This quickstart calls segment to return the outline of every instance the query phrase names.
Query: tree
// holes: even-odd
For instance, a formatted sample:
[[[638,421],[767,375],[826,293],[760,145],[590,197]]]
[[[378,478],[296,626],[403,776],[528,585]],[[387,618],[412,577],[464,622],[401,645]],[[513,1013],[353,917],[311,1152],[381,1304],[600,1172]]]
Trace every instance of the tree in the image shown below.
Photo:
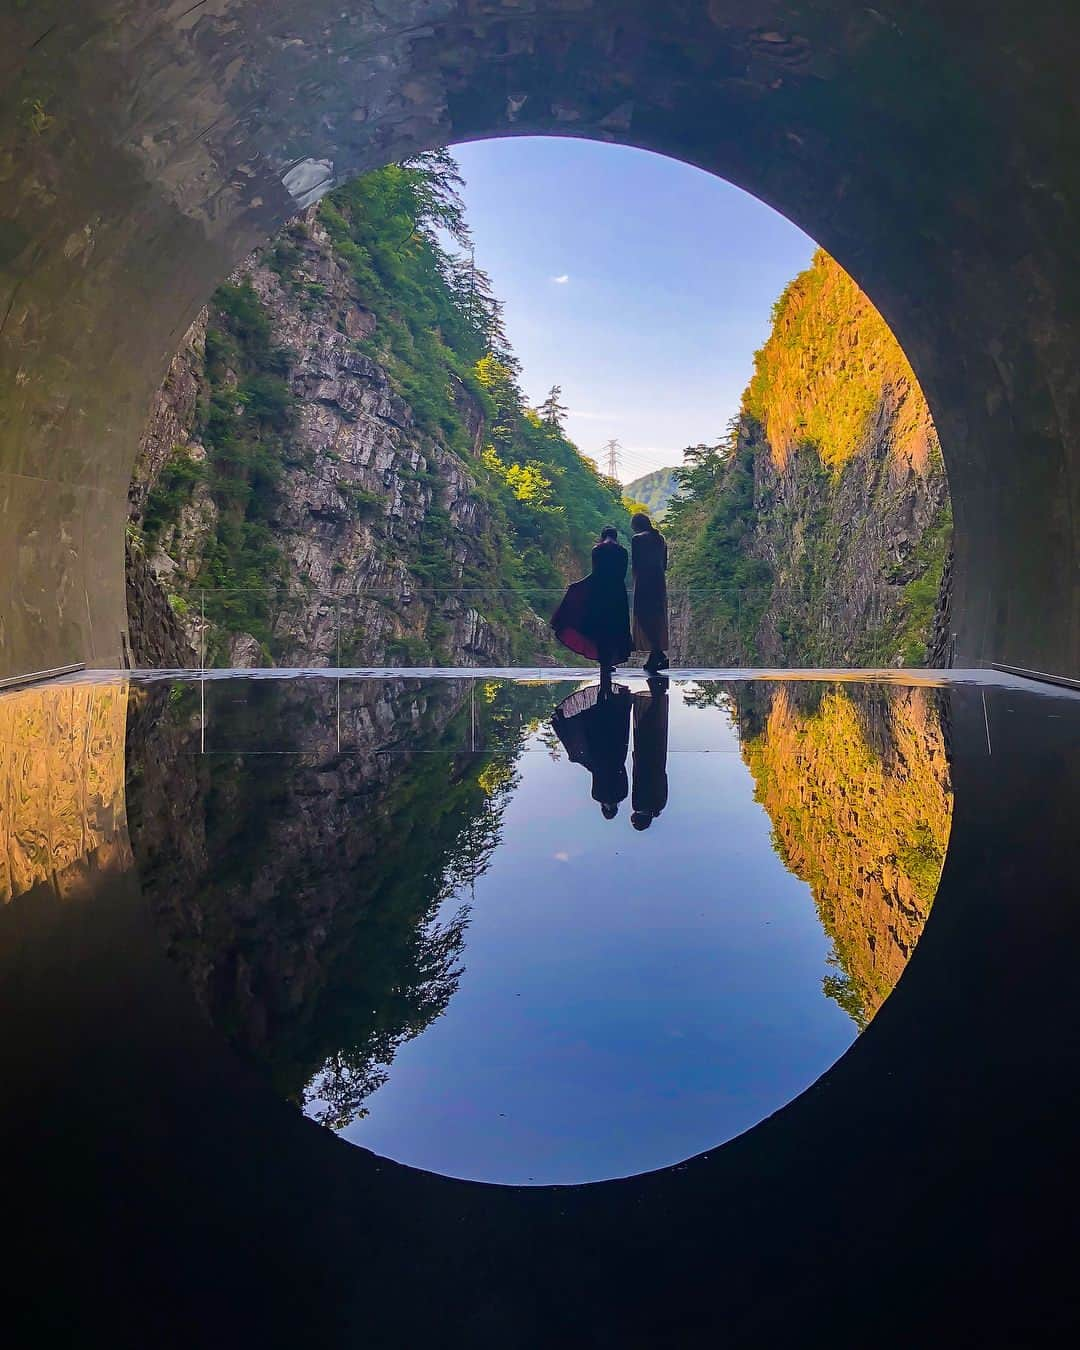
[[[522,413],[522,401],[513,370],[489,353],[477,362],[474,369],[476,379],[492,401],[495,414],[491,427],[491,434],[494,441],[501,444],[513,440],[518,421]]]
[[[400,163],[399,189],[402,205],[415,222],[415,228],[424,234],[429,243],[437,247],[436,229],[443,228],[461,248],[471,248],[471,238],[466,220],[460,190],[464,185],[458,165],[447,148],[422,153]]]
[[[472,251],[467,255],[441,255],[440,264],[444,281],[453,302],[474,339],[503,366],[515,374],[520,374],[520,365],[510,346],[509,339],[505,331],[503,305],[494,295],[491,280],[487,273],[476,266]]]
[[[568,408],[560,402],[562,394],[561,386],[553,385],[547,397],[538,410],[543,423],[548,429],[562,434],[564,420],[568,412]]]

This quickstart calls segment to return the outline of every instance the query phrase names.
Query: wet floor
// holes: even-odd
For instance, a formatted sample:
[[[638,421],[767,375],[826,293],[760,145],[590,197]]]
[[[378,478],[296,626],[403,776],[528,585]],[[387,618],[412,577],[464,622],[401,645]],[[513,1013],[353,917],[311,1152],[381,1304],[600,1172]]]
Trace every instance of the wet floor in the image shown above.
[[[755,1345],[778,1280],[811,1316],[829,1280],[868,1318],[902,1277],[907,1335],[935,1307],[927,1263],[974,1296],[1015,1231],[1046,1233],[1023,1278],[1056,1281],[1054,1255],[1074,1250],[1060,1198],[1075,1181],[1077,909],[1080,698],[1018,682],[788,681],[633,680],[604,700],[581,682],[403,675],[366,678],[82,679],[0,695],[0,1065],[2,1134],[22,1287],[33,1291],[34,1343],[70,1343],[81,1325],[106,1325],[119,1296],[160,1339],[181,1315],[188,1344],[208,1306],[271,1338],[377,1327],[377,1344],[438,1343],[443,1308],[462,1307],[470,1343],[513,1344],[516,1319],[532,1317],[522,1266],[560,1291],[543,1324],[564,1340],[587,1314],[625,1343],[662,1343],[676,1288],[695,1326],[738,1325]],[[585,1267],[599,1273],[575,1305],[564,1302]],[[443,1177],[521,1184],[521,1189],[472,1186]],[[613,1186],[545,1187],[635,1175]]]
[[[98,856],[75,804],[110,786],[108,848],[127,854],[159,937],[205,1018],[279,1095],[343,1138],[395,1160],[452,1177],[513,1184],[583,1183],[665,1167],[735,1137],[806,1089],[843,1053],[894,987],[931,911],[952,814],[944,691],[930,687],[816,682],[733,684],[688,680],[618,683],[609,695],[582,681],[399,679],[238,680],[46,688],[8,697],[11,714],[98,752],[70,766],[72,850]],[[78,700],[58,734],[56,706]],[[57,851],[40,830],[43,863]],[[32,782],[19,809],[34,810]]]
[[[895,978],[906,954],[889,931],[890,949],[875,958],[868,946],[891,924],[912,941],[929,908],[949,826],[948,776],[933,697],[900,693],[875,705],[814,687],[743,708],[749,739],[740,743],[739,711],[728,692],[708,685],[616,690],[605,705],[592,688],[566,698],[557,712],[525,693],[518,756],[481,767],[436,757],[409,770],[413,788],[423,775],[459,793],[475,778],[484,795],[467,807],[432,890],[443,897],[421,938],[439,972],[426,1028],[395,1048],[392,1064],[363,1063],[359,1081],[380,1085],[354,1101],[339,1058],[305,1090],[308,1113],[335,1122],[346,1138],[394,1159],[453,1176],[507,1183],[572,1183],[626,1175],[678,1162],[741,1132],[804,1090],[850,1044],[880,992],[856,981]],[[815,842],[826,857],[786,857],[776,828],[813,833],[811,802],[832,792],[832,826],[857,833],[834,843],[860,855],[865,896],[860,931],[827,909],[841,877],[820,877],[821,909],[808,882],[833,860],[824,830]],[[796,784],[802,739],[834,736],[840,729],[853,739],[850,762],[804,753],[814,783]],[[922,875],[902,864],[891,890],[870,880],[885,856],[917,850]],[[868,813],[860,830],[857,806],[879,788],[891,795],[896,825]],[[485,688],[482,697],[513,708],[512,690]],[[844,972],[836,941],[859,944]],[[881,759],[869,748],[876,720]],[[915,924],[898,907],[915,907]]]

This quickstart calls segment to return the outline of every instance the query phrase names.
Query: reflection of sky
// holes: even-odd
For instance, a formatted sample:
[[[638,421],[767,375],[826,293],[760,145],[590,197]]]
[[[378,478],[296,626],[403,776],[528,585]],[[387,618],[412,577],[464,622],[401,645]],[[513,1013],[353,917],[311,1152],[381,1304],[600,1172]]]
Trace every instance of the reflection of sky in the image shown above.
[[[344,1132],[352,1141],[414,1166],[461,1177],[511,1183],[571,1183],[630,1174],[690,1157],[746,1129],[808,1086],[855,1038],[854,1024],[820,989],[829,949],[807,886],[790,875],[771,850],[769,817],[753,800],[753,785],[725,710],[689,708],[672,686],[668,808],[646,833],[631,829],[628,800],[610,823],[590,797],[590,774],[563,758],[555,763],[535,739],[520,763],[520,782],[505,812],[502,837],[487,873],[477,881],[461,984],[442,1018],[398,1052],[387,1083],[368,1100],[370,1115]]]

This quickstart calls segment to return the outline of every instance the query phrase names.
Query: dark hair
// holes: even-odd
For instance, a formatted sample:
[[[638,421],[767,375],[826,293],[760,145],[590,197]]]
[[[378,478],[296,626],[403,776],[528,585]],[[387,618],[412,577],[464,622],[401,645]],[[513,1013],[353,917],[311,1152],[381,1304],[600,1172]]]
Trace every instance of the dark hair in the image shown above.
[[[649,828],[653,819],[653,813],[645,811],[634,811],[631,816],[631,822],[635,830],[642,831]]]
[[[631,521],[632,526],[636,532],[652,531],[654,528],[649,516],[643,512],[637,512],[632,516]]]
[[[600,535],[601,540],[613,539],[617,540],[618,536],[617,528],[611,525],[607,525],[601,530]]]
[[[603,803],[601,806],[602,813],[605,819],[610,820],[614,818],[618,813],[618,803]]]

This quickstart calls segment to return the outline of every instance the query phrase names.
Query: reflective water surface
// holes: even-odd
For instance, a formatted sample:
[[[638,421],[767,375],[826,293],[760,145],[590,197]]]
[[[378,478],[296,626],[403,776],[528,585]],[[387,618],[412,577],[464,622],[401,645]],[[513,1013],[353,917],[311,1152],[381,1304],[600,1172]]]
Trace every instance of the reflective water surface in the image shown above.
[[[14,895],[45,879],[60,890],[91,886],[97,868],[135,870],[158,935],[207,1018],[283,1097],[347,1139],[396,1160],[457,1177],[518,1184],[583,1182],[661,1167],[717,1145],[768,1115],[815,1081],[870,1020],[897,980],[929,914],[948,839],[951,805],[942,690],[861,684],[627,682],[604,697],[594,684],[405,678],[52,686],[0,699],[8,726],[5,886]]]
[[[1044,1234],[1031,1259],[1065,1288],[1052,1253],[1070,1251],[1076,982],[1080,697],[987,674],[934,687],[909,681],[675,680],[667,691],[634,679],[603,704],[576,679],[268,678],[184,680],[89,678],[0,694],[0,1115],[23,1289],[31,1289],[38,1343],[68,1343],[73,1308],[91,1306],[104,1325],[122,1302],[148,1325],[226,1285],[246,1320],[261,1309],[271,1333],[293,1309],[289,1341],[379,1325],[378,1344],[438,1342],[445,1308],[468,1302],[486,1327],[492,1290],[535,1283],[534,1258],[559,1302],[584,1269],[610,1297],[600,1320],[630,1344],[640,1309],[623,1301],[640,1288],[667,1319],[673,1288],[716,1289],[760,1342],[759,1310],[811,1269],[808,1299],[833,1286],[862,1291],[878,1270],[916,1290],[929,1240],[948,1281],[976,1294],[1017,1231]],[[705,1155],[626,1183],[545,1190],[542,1185],[659,1167],[699,1150]],[[521,1189],[463,1185],[386,1160],[523,1185]],[[520,1312],[515,1302],[494,1325],[492,1343],[512,1344]],[[722,1140],[787,1102],[791,1105],[725,1148]],[[873,1284],[859,1326],[888,1294]]]

